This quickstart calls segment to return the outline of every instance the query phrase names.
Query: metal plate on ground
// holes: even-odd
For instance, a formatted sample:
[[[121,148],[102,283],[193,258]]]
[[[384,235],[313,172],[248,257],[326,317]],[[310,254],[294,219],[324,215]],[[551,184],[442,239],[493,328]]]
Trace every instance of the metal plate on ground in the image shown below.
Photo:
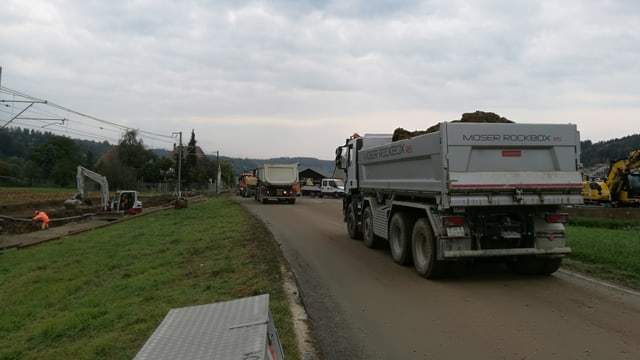
[[[136,356],[136,360],[149,359],[157,360],[171,359],[270,359],[267,329],[270,321],[269,304],[269,294],[216,303],[180,308],[170,310],[164,319]]]

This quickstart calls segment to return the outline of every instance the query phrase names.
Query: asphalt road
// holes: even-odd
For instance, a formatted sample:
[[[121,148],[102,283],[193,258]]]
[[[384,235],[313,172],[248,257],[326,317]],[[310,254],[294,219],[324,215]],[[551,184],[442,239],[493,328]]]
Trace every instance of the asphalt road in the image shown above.
[[[318,343],[325,359],[624,359],[640,359],[640,295],[579,278],[561,271],[546,277],[530,277],[511,274],[501,265],[477,264],[462,278],[433,281],[420,278],[412,268],[396,265],[386,249],[370,250],[359,241],[351,240],[342,221],[341,200],[331,199],[299,198],[296,204],[260,204],[251,199],[236,198],[267,224],[278,240],[296,276],[304,304],[314,327]]]

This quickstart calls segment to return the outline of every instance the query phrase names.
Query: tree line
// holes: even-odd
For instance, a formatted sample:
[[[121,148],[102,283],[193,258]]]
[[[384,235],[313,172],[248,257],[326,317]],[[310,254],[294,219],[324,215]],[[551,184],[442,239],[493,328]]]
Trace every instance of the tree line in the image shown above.
[[[589,140],[581,141],[581,159],[584,166],[589,167],[599,164],[608,164],[612,161],[614,161],[628,157],[630,152],[640,149],[640,134],[636,134],[634,135],[626,136],[622,138],[618,138],[610,140],[593,143]]]
[[[81,165],[106,176],[113,188],[132,189],[143,183],[163,183],[175,187],[178,179],[178,149],[174,149],[169,156],[158,156],[139,139],[135,130],[128,131],[116,146],[105,141],[101,142],[73,139],[48,132],[17,128],[0,128],[0,185],[24,185],[28,186],[42,184],[69,187],[74,185],[77,165]],[[181,189],[202,188],[217,178],[218,162],[199,153],[194,131],[192,131],[190,141],[182,148]],[[591,167],[597,164],[605,164],[628,156],[631,151],[640,149],[640,135],[631,135],[625,137],[594,143],[589,140],[581,141],[581,162],[586,167]],[[268,160],[223,158],[220,162],[222,184],[232,186],[235,182],[235,174],[252,169],[262,162],[300,162],[302,167],[311,167],[329,174],[333,171],[332,162],[308,158],[285,158]]]
[[[106,176],[113,189],[137,189],[146,183],[160,183],[169,184],[171,190],[175,189],[180,172],[181,189],[203,189],[216,180],[220,167],[222,184],[217,185],[233,184],[235,176],[232,166],[227,162],[217,163],[199,153],[194,130],[188,144],[179,151],[179,147],[167,157],[160,157],[145,146],[135,130],[128,130],[115,146],[108,143],[74,139],[45,132],[16,128],[4,129],[0,130],[0,177],[5,185],[17,185],[30,186],[43,184],[64,187],[73,187],[76,182],[76,168],[80,165]],[[178,156],[181,152],[183,161],[178,162]]]

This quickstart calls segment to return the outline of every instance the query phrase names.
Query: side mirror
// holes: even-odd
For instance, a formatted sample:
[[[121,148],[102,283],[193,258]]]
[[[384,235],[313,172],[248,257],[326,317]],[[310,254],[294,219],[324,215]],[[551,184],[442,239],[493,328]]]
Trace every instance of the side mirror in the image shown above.
[[[342,169],[343,167],[342,147],[337,147],[335,151],[336,156],[335,159],[335,163],[337,168]]]

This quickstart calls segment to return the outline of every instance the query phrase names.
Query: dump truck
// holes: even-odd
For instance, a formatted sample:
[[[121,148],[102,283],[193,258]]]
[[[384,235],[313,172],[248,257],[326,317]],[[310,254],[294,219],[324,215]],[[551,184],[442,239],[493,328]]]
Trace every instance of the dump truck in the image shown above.
[[[427,279],[462,273],[470,262],[482,259],[505,262],[514,271],[530,274],[549,274],[555,272],[571,250],[567,243],[565,228],[569,216],[562,211],[563,207],[583,204],[581,174],[579,170],[580,149],[579,132],[574,124],[539,124],[441,122],[434,132],[392,142],[392,134],[353,135],[336,149],[336,165],[347,173],[342,211],[349,236],[355,239],[361,238],[367,247],[376,247],[383,241],[388,241],[392,259],[399,264],[413,264],[417,273]]]
[[[298,178],[299,174],[298,167],[298,163],[290,164],[264,164],[255,169],[255,175],[257,179],[255,199],[265,204],[269,201],[287,202],[291,204],[295,204],[297,195],[296,188],[298,184]]]
[[[238,187],[236,191],[237,195],[244,197],[251,197],[255,196],[255,191],[257,182],[257,178],[251,172],[247,172],[239,175],[238,180]]]

